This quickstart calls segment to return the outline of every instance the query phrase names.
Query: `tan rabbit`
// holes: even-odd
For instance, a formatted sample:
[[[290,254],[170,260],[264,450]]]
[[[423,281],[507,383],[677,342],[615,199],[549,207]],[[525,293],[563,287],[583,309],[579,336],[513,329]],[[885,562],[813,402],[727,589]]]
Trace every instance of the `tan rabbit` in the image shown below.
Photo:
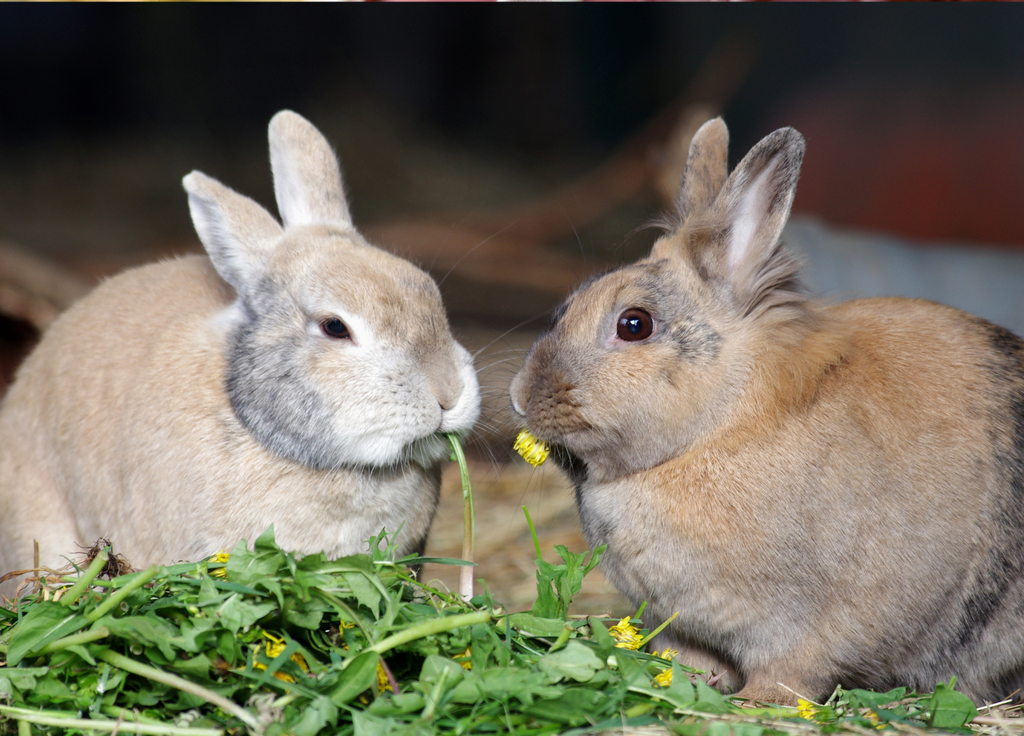
[[[745,698],[780,703],[828,695],[837,684],[882,689],[902,685],[926,691],[956,675],[960,689],[978,702],[1002,698],[1024,685],[1024,342],[1000,327],[944,306],[917,300],[875,299],[823,306],[800,290],[798,263],[779,242],[793,199],[805,142],[794,129],[781,129],[761,140],[729,176],[726,125],[713,119],[692,139],[677,219],[645,259],[589,280],[568,298],[532,349],[511,387],[513,411],[539,439],[548,440],[573,481],[587,543],[610,545],[601,565],[610,580],[635,602],[649,601],[645,620],[656,624],[680,612],[666,633],[684,661],[720,672]]]
[[[417,267],[366,242],[352,226],[336,158],[324,137],[304,118],[285,110],[270,121],[269,138],[276,197],[284,228],[258,204],[196,171],[183,178],[195,227],[210,257],[185,257],[132,269],[108,280],[57,320],[20,370],[0,410],[0,572],[31,566],[35,539],[44,564],[62,564],[60,556],[103,536],[136,566],[199,558],[256,536],[273,523],[282,547],[334,556],[366,551],[366,540],[383,529],[401,533],[401,553],[423,547],[434,513],[439,489],[440,463],[450,450],[440,432],[468,433],[479,415],[479,391],[471,356],[452,338],[436,283]]]

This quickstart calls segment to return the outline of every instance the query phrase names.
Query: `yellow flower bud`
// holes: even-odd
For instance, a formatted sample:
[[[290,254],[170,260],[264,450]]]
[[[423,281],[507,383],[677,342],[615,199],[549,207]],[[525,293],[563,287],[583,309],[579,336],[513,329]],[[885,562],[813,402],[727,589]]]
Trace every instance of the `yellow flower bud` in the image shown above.
[[[527,429],[523,429],[517,436],[513,449],[517,451],[523,458],[533,466],[536,467],[543,463],[548,458],[550,451],[547,444],[533,436]]]
[[[210,557],[210,562],[227,564],[230,554],[223,550]],[[226,567],[223,567],[208,571],[211,576],[222,578],[226,578]]]

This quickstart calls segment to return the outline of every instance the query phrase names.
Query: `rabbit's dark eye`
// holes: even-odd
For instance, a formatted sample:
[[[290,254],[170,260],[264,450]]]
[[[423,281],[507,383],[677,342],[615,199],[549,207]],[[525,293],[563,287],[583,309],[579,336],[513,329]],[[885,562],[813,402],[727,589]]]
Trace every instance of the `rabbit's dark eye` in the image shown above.
[[[637,341],[646,339],[653,333],[654,323],[652,316],[646,311],[638,308],[630,308],[620,314],[617,323],[617,336],[624,341]]]
[[[321,329],[326,336],[337,339],[346,339],[350,338],[350,334],[346,325],[339,318],[330,318],[321,322]]]

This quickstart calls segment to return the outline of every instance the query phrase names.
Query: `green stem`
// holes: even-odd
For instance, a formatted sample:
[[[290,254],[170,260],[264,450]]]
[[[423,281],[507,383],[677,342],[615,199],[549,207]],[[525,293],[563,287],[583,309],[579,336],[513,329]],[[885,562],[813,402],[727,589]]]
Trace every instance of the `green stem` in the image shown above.
[[[20,720],[18,722],[18,736],[31,736],[31,727],[28,721]]]
[[[437,705],[441,698],[444,692],[444,687],[449,671],[448,669],[442,669],[439,678],[431,690],[428,697],[426,706],[421,715],[422,720],[429,720],[433,718]]]
[[[94,610],[85,616],[86,620],[93,623],[116,607],[129,595],[137,589],[149,582],[159,571],[159,567],[155,565],[148,568],[110,596]]]
[[[171,725],[140,723],[127,721],[68,718],[61,714],[4,706],[0,706],[0,712],[19,721],[19,736],[22,734],[22,724],[33,724],[59,727],[66,730],[73,729],[89,732],[110,732],[142,734],[149,734],[155,736],[223,736],[223,729],[213,729],[178,727]]]
[[[627,719],[638,717],[644,715],[657,707],[657,704],[653,702],[643,702],[629,708],[624,711],[624,714]]]
[[[101,627],[96,629],[77,633],[51,642],[32,654],[34,656],[45,655],[71,646],[89,643],[109,636],[110,632],[106,627]]]
[[[285,706],[290,704],[301,697],[303,697],[302,694],[296,691],[292,691],[279,698],[271,703],[271,708],[276,709],[283,709]]]
[[[679,614],[678,610],[677,612],[659,626],[640,641],[638,649],[642,650],[645,645],[671,623]]]
[[[88,587],[105,566],[109,558],[109,547],[104,547],[96,556],[92,561],[84,573],[78,580],[60,599],[60,604],[66,607],[71,606]]]
[[[372,651],[382,654],[403,644],[428,636],[466,626],[488,622],[492,616],[491,611],[479,611],[471,613],[425,620],[384,639],[376,644],[366,648],[362,651]]]
[[[97,587],[109,588],[114,587],[114,583],[109,580],[95,580],[90,581],[92,586]],[[67,575],[58,581],[68,584],[72,584],[78,581],[78,576]]]
[[[446,434],[452,449],[453,454],[459,465],[462,485],[464,505],[464,516],[463,523],[464,533],[462,557],[466,562],[474,562],[475,536],[475,518],[473,500],[467,461],[460,441],[457,435],[453,433]],[[470,566],[460,568],[460,595],[465,601],[473,598],[473,580],[474,568]]]
[[[541,560],[542,558],[539,542],[532,519],[525,504],[522,508],[526,517],[535,549],[536,557],[537,560]]]
[[[99,709],[103,714],[116,719],[129,720],[132,722],[153,725],[164,725],[161,721],[141,715],[135,710],[121,707],[109,706],[103,706]]]
[[[179,677],[141,663],[107,649],[96,656],[100,659],[118,668],[200,697],[243,721],[246,725],[255,730],[259,729],[259,721],[255,716],[228,699],[209,690]]]
[[[557,651],[566,645],[571,635],[575,629],[568,623],[566,623],[559,635],[549,649],[549,653]]]

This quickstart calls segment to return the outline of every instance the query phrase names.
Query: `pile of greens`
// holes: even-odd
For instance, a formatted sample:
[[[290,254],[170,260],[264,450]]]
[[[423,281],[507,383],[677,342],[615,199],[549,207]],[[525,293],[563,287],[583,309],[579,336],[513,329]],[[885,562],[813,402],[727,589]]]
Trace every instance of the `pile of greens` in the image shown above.
[[[370,736],[387,733],[522,734],[539,735],[661,724],[681,734],[730,732],[747,736],[804,728],[859,730],[892,724],[960,728],[977,713],[967,699],[944,685],[928,697],[906,697],[906,693],[838,692],[828,704],[754,711],[738,707],[673,662],[619,645],[648,635],[623,621],[610,631],[607,620],[567,617],[568,605],[601,554],[578,555],[558,546],[561,564],[538,561],[538,598],[531,612],[506,613],[486,592],[468,601],[420,583],[408,565],[428,560],[413,558],[395,560],[385,535],[371,541],[370,554],[330,560],[320,555],[297,556],[280,550],[270,529],[249,549],[241,542],[224,563],[211,560],[146,570],[104,581],[95,577],[105,560],[101,554],[56,601],[44,591],[22,599],[16,610],[0,609],[0,649],[7,661],[0,669],[0,731],[23,734],[48,729],[63,733],[101,732],[204,735],[236,733],[295,734],[337,733]]]

